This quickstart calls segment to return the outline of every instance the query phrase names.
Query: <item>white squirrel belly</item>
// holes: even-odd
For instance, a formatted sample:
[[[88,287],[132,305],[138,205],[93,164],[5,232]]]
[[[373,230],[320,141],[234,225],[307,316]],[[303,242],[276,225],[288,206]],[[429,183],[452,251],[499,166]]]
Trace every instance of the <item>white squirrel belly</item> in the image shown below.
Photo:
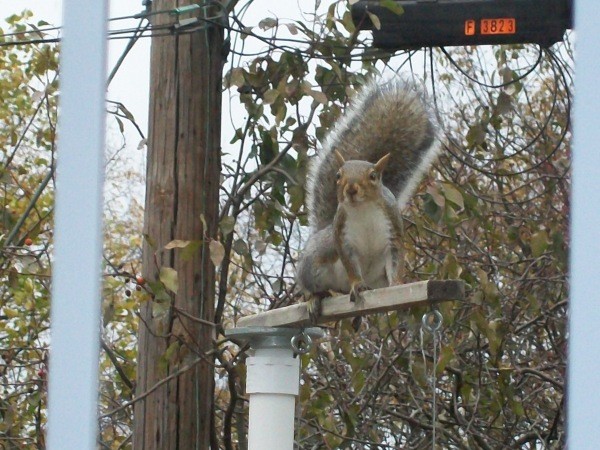
[[[348,207],[347,221],[345,227],[345,242],[349,243],[358,255],[364,280],[371,288],[382,287],[386,285],[385,264],[390,252],[391,223],[380,207],[372,203],[366,203]]]

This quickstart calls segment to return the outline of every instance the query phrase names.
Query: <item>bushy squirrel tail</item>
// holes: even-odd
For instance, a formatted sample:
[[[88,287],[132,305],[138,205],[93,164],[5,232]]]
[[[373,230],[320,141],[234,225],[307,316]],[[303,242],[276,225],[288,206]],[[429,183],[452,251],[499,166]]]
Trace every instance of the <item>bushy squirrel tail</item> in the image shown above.
[[[349,108],[330,131],[310,169],[307,186],[309,223],[314,233],[332,223],[337,207],[335,175],[340,168],[333,151],[338,150],[346,160],[365,160],[374,163],[389,152],[391,157],[383,176],[383,184],[391,190],[398,200],[399,207],[403,207],[407,202],[421,177],[437,154],[436,125],[425,103],[422,93],[414,85],[395,77],[392,81],[372,80],[353,100]]]

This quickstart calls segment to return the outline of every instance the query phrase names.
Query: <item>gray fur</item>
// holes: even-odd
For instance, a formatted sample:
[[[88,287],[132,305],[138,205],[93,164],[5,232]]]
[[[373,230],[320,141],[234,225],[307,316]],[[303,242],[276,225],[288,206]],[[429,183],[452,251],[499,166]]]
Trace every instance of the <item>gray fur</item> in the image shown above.
[[[313,233],[326,227],[332,223],[337,207],[335,174],[340,168],[333,151],[337,149],[346,160],[360,159],[375,163],[387,153],[391,153],[391,158],[383,175],[383,184],[391,190],[397,199],[399,208],[404,207],[421,177],[437,154],[435,122],[425,105],[423,95],[411,84],[396,78],[387,82],[372,80],[353,101],[344,115],[330,131],[320,151],[311,165],[307,185],[307,203],[309,214],[309,221]]]

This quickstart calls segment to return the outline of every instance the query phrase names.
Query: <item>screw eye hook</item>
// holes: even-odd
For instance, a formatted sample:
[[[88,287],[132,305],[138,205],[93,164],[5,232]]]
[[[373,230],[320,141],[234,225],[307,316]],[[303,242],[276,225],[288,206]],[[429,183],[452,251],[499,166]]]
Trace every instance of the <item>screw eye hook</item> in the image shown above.
[[[443,317],[439,310],[433,310],[426,313],[422,316],[422,325],[423,329],[424,329],[430,333],[434,333],[440,329],[443,321]]]
[[[301,355],[305,354],[309,352],[313,342],[311,337],[307,334],[303,332],[294,335],[291,339],[291,345],[294,352]]]

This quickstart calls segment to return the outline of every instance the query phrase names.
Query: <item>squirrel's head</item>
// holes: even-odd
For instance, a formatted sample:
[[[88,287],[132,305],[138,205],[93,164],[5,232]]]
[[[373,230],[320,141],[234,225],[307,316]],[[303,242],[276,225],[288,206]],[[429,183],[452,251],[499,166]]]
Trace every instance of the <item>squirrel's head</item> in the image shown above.
[[[336,150],[335,155],[340,167],[336,175],[337,192],[338,202],[340,203],[358,204],[367,200],[375,200],[381,197],[381,180],[382,174],[390,158],[390,154],[385,155],[376,164],[361,160],[353,160],[345,161],[341,154]]]

